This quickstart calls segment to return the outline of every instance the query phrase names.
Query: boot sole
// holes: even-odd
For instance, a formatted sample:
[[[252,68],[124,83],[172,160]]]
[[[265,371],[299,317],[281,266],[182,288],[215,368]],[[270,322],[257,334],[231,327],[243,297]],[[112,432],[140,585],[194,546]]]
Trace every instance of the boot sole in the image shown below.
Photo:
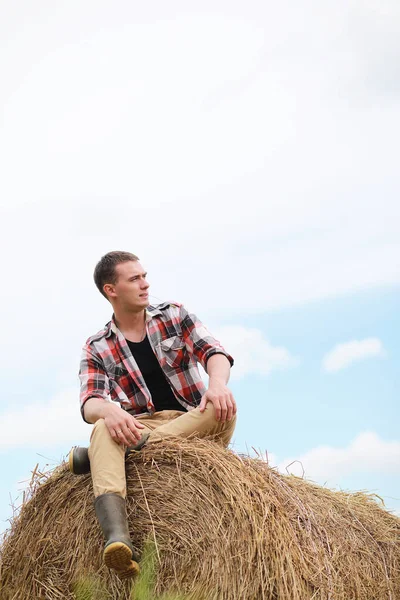
[[[87,461],[82,463],[82,457],[79,461],[79,453],[80,447],[75,447],[70,450],[68,457],[68,465],[69,471],[75,475],[81,476],[90,473],[90,461],[87,465]],[[77,451],[78,453],[78,457],[74,456]]]
[[[73,459],[73,449],[71,449],[70,453],[69,451],[68,461],[69,471],[74,474]]]
[[[104,561],[107,567],[115,570],[120,579],[124,579],[137,576],[140,570],[138,563],[132,560],[132,553],[129,547],[122,542],[114,542],[107,546],[104,551]]]

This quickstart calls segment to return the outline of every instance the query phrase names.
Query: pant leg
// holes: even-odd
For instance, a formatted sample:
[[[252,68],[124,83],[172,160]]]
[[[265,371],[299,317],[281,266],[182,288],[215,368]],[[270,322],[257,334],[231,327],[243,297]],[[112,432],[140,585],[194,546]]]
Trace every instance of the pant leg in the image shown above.
[[[94,425],[91,436],[89,450],[89,455],[93,488],[95,497],[107,493],[115,493],[125,498],[126,494],[125,453],[126,447],[115,442],[112,438],[105,423],[104,419],[98,419]],[[143,432],[149,433],[151,429],[146,427]]]
[[[236,416],[230,421],[221,422],[216,420],[215,413],[215,409],[212,403],[208,402],[203,413],[198,407],[187,412],[180,413],[179,411],[161,411],[164,413],[175,413],[170,415],[165,414],[165,423],[161,423],[153,429],[148,440],[148,443],[162,439],[166,437],[181,437],[185,438],[192,437],[211,437],[226,447],[229,443],[233,434],[236,422]],[[162,413],[157,414],[162,415]]]
[[[162,411],[156,412],[151,415],[147,413],[139,414],[134,417],[141,422],[146,428],[146,435],[148,430],[152,431],[174,419],[186,414],[186,411],[168,410],[164,410]]]
[[[215,410],[213,404],[209,402],[202,414],[198,407],[188,412],[174,411],[165,411],[157,412],[152,415],[145,414],[135,416],[145,426],[143,434],[150,433],[148,443],[168,437],[212,437],[227,447],[230,441],[235,427],[236,417],[229,421],[222,423],[215,418]],[[113,440],[105,424],[104,419],[99,419],[94,425],[91,436],[89,451],[93,488],[95,497],[105,493],[116,493],[124,498],[126,497],[125,446],[120,445]]]

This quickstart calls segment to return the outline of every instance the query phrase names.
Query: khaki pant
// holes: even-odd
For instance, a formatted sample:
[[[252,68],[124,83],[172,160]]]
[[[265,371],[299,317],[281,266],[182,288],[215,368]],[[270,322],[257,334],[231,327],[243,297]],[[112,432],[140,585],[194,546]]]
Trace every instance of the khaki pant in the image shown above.
[[[206,437],[210,436],[227,447],[230,441],[235,427],[236,418],[222,423],[215,418],[215,410],[213,404],[209,402],[202,414],[198,408],[185,412],[169,410],[157,412],[152,415],[146,414],[135,416],[146,427],[142,430],[142,435],[150,433],[147,443],[151,443],[167,437]],[[94,493],[95,497],[107,493],[116,493],[126,498],[125,454],[125,447],[115,442],[112,438],[105,424],[104,419],[99,419],[94,425],[90,441],[89,454]]]

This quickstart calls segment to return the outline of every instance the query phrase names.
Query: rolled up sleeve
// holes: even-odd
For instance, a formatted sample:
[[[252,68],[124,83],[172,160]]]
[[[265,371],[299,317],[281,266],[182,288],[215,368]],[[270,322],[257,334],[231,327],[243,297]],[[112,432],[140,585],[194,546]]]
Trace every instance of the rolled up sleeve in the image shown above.
[[[201,321],[193,313],[189,313],[184,306],[180,306],[180,321],[182,330],[182,334],[188,351],[194,356],[207,372],[207,362],[212,355],[219,354],[223,354],[229,361],[232,368],[234,360],[230,354],[225,350],[219,341],[215,339]]]
[[[109,380],[101,363],[87,344],[82,351],[79,373],[80,385],[80,405],[82,418],[86,421],[83,410],[85,404],[88,399],[92,397],[97,397],[101,399],[107,400],[110,392],[109,384]]]

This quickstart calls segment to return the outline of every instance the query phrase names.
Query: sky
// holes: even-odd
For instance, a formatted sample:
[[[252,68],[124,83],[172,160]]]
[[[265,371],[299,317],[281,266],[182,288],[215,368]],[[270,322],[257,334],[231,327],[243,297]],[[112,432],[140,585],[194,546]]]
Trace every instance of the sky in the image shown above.
[[[201,319],[235,358],[230,384],[239,408],[233,449],[266,459],[283,473],[290,472],[335,489],[366,490],[380,495],[388,509],[400,513],[399,355],[400,245],[400,188],[398,166],[400,131],[400,5],[397,0],[284,0],[278,3],[269,0],[138,3],[125,1],[13,2],[6,0],[0,4],[0,203],[3,336],[0,405],[0,531],[5,529],[37,462],[43,471],[63,461],[71,446],[88,443],[91,428],[80,418],[78,372],[81,348],[88,336],[98,331],[111,317],[110,306],[95,288],[92,277],[95,264],[109,250],[128,250],[138,255],[149,274],[151,301],[178,300]]]

